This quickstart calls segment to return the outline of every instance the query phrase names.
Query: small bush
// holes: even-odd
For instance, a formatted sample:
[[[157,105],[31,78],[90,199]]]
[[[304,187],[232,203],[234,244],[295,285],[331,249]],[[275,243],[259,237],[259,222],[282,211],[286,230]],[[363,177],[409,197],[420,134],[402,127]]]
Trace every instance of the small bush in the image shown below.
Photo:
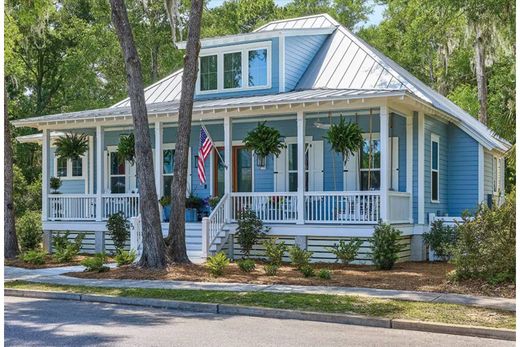
[[[107,222],[107,229],[108,233],[113,241],[116,251],[122,251],[130,235],[130,224],[121,211],[110,216]]]
[[[279,266],[275,264],[267,264],[264,266],[264,270],[267,276],[276,276]]]
[[[132,264],[135,260],[137,256],[137,254],[135,250],[128,251],[122,250],[116,252],[115,259],[116,262],[118,267],[120,266]]]
[[[336,262],[341,261],[345,265],[349,264],[350,262],[354,260],[363,242],[363,241],[358,238],[354,238],[347,242],[343,240],[339,240],[339,245],[335,244],[332,248],[326,248],[337,257]]]
[[[16,230],[20,247],[22,252],[33,250],[40,248],[43,233],[42,228],[41,213],[32,211],[28,211],[22,216],[16,220]]]
[[[424,240],[427,246],[440,258],[445,261],[451,257],[451,251],[457,239],[457,228],[452,227],[444,224],[442,220],[437,220],[432,222],[430,231],[423,233]]]
[[[239,213],[237,223],[238,225],[236,234],[237,240],[240,245],[243,252],[245,256],[249,256],[250,252],[259,239],[265,235],[269,230],[269,228],[264,228],[262,220],[257,217],[254,211],[249,209],[245,209]]]
[[[298,270],[307,265],[308,265],[313,254],[313,252],[306,250],[301,249],[299,246],[296,245],[289,248],[289,253],[291,261],[292,264],[296,266]]]
[[[80,263],[84,266],[85,266],[85,271],[90,272],[105,272],[110,270],[111,269],[103,264],[106,262],[106,257],[105,253],[97,253],[92,257],[85,259]]]
[[[315,270],[309,265],[303,265],[299,270],[304,276],[306,278],[315,276]]]
[[[270,263],[280,266],[282,262],[283,255],[287,251],[287,247],[284,241],[277,243],[277,238],[271,238],[264,241],[263,244],[265,248],[265,253]]]
[[[256,265],[254,260],[250,259],[241,259],[243,260],[238,260],[237,263],[241,271],[248,273],[249,273],[255,269]]]
[[[318,274],[318,276],[320,279],[329,280],[331,279],[331,272],[329,270],[325,269],[321,269]]]
[[[398,258],[398,253],[402,250],[402,246],[398,243],[401,236],[401,232],[388,224],[379,223],[374,231],[372,242],[372,255],[374,264],[380,269],[385,270],[391,270]]]
[[[72,261],[76,255],[77,256],[81,249],[82,242],[86,235],[82,233],[78,233],[74,240],[75,241],[69,241],[69,233],[67,230],[62,236],[60,232],[59,234],[53,237],[53,243],[54,251],[53,258],[58,262],[63,263]]]
[[[216,254],[216,255],[208,257],[206,264],[206,266],[211,274],[216,277],[220,276],[224,273],[224,269],[229,265],[230,261],[227,257],[224,252],[220,252]]]
[[[45,260],[46,252],[42,251],[34,250],[29,250],[21,254],[20,258],[23,262],[32,264],[37,265],[41,265],[45,263]]]
[[[463,222],[458,224],[458,239],[452,250],[451,262],[455,265],[455,279],[465,279],[474,278],[483,279],[493,284],[497,284],[501,282],[511,282],[515,281],[516,263],[516,255],[515,251],[516,239],[516,214],[515,191],[512,191],[506,198],[504,203],[500,206],[494,205],[490,208],[485,205],[481,206],[473,218],[463,216]]]

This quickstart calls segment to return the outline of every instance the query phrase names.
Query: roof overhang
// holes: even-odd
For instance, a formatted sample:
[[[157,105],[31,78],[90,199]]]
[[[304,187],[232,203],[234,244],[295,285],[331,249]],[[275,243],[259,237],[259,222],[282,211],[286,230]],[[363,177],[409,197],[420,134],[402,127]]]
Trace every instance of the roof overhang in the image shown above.
[[[253,32],[249,33],[204,39],[200,40],[202,49],[212,47],[245,42],[267,39],[283,36],[287,37],[294,36],[319,35],[326,35],[330,34],[336,30],[335,26],[325,28],[303,29],[286,29],[274,31]],[[180,49],[185,49],[187,41],[177,42],[177,47]]]

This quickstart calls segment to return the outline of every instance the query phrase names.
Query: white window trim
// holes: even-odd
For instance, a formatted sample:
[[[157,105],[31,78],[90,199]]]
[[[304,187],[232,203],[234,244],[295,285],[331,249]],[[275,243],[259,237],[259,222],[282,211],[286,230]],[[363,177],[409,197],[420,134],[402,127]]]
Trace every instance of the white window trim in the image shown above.
[[[255,43],[206,49],[200,54],[198,62],[198,70],[196,88],[196,93],[200,95],[204,95],[216,93],[231,92],[266,89],[270,89],[272,86],[272,58],[272,41],[264,41]],[[248,53],[250,50],[267,49],[267,84],[259,86],[249,86],[248,79],[249,74]],[[224,54],[233,53],[237,53],[241,52],[242,72],[242,86],[237,88],[224,88]],[[202,91],[200,84],[200,65],[201,57],[209,56],[213,56],[217,55],[217,89],[207,90]]]
[[[61,180],[81,180],[86,178],[87,176],[86,172],[87,166],[87,160],[88,152],[84,155],[80,157],[82,161],[82,175],[80,176],[73,176],[72,173],[72,161],[71,159],[67,159],[67,175],[65,176],[58,176],[57,170],[57,166],[58,158],[54,153],[54,176],[59,178]]]
[[[430,190],[430,197],[431,203],[440,203],[440,137],[432,132],[431,136],[430,151]],[[437,172],[437,200],[433,200],[433,176],[432,174],[434,171]],[[433,168],[433,144],[435,141],[437,144],[437,168],[435,171]]]
[[[298,173],[298,169],[292,170],[289,169],[289,157],[288,153],[289,149],[289,145],[297,144],[297,137],[285,137],[285,143],[287,147],[284,150],[286,151],[285,166],[286,167],[285,174],[285,183],[286,191],[289,192],[289,184],[290,180],[289,179],[290,173]],[[314,159],[311,154],[312,152],[308,154],[309,156],[309,167],[305,171],[309,176],[308,181],[310,187],[310,184],[312,177],[310,177],[311,173],[310,167],[312,167]],[[306,155],[311,148],[313,140],[313,136],[305,136],[305,140],[306,148]],[[304,190],[308,192],[308,189]]]
[[[381,162],[378,164],[380,164],[378,168],[373,167],[369,169],[370,168],[362,168],[361,165],[361,154],[362,148],[360,148],[358,152],[359,168],[358,166],[359,172],[358,174],[359,178],[359,187],[358,187],[361,191],[361,172],[369,172],[367,171],[374,172],[379,172],[380,174],[380,178],[382,181],[381,172]],[[380,140],[380,133],[371,133],[373,134],[367,133],[363,133],[362,136],[363,136],[363,140],[370,140],[370,138],[373,140]]]
[[[500,160],[497,156],[493,156],[492,159],[492,183],[493,187],[492,190],[494,195],[498,195],[500,188],[500,172],[499,167],[500,163],[499,160]]]
[[[106,183],[105,181],[105,189],[106,193],[110,194],[111,188],[111,177],[125,177],[125,193],[119,193],[122,194],[127,194],[129,187],[130,183],[129,162],[125,160],[125,172],[123,176],[122,174],[116,175],[112,175],[110,171],[110,153],[117,153],[117,146],[106,146],[105,153],[105,163],[104,167]]]

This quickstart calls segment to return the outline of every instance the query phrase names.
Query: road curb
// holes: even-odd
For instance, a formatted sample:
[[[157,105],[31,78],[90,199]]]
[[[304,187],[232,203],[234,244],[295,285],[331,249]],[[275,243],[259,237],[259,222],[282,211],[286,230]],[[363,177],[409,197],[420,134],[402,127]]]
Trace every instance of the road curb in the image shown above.
[[[344,314],[325,313],[280,309],[242,306],[238,305],[215,304],[168,300],[141,298],[108,296],[86,294],[12,289],[4,288],[4,295],[9,296],[94,302],[160,308],[228,315],[239,315],[283,319],[289,319],[355,325],[393,329],[409,330],[457,335],[482,337],[495,339],[515,341],[517,336],[515,330],[436,323],[414,321],[399,319],[391,319]]]

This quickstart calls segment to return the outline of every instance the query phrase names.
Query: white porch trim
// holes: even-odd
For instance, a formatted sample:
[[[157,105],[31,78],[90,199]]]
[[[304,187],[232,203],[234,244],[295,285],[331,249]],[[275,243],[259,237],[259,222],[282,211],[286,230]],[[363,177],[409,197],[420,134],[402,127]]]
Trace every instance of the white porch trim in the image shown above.
[[[49,166],[50,142],[50,130],[46,128],[47,129],[43,129],[42,146],[42,221],[47,221],[48,215],[48,200],[49,178]]]
[[[97,172],[96,181],[97,179],[96,190],[96,220],[101,222],[102,218],[103,189],[104,173],[104,162],[105,162],[103,157],[104,153],[104,132],[102,126],[98,125],[96,128],[96,152]]]
[[[298,215],[297,224],[304,224],[304,204],[305,182],[305,123],[304,114],[301,110],[297,112],[297,156],[298,160],[297,167],[298,172],[297,174],[298,178],[297,199],[297,205]]]
[[[389,153],[390,155],[389,146],[389,118],[388,109],[386,105],[380,107],[380,145],[381,149],[380,162],[380,191],[381,195],[380,200],[380,217],[383,222],[387,222],[389,218],[388,213],[388,207],[389,169]]]
[[[424,166],[425,154],[425,132],[424,123],[425,125],[424,112],[419,112],[418,115],[418,224],[425,224],[424,205],[424,189],[425,185],[424,178],[425,170]]]
[[[480,204],[485,201],[484,186],[484,148],[480,143],[478,146],[478,203]]]

